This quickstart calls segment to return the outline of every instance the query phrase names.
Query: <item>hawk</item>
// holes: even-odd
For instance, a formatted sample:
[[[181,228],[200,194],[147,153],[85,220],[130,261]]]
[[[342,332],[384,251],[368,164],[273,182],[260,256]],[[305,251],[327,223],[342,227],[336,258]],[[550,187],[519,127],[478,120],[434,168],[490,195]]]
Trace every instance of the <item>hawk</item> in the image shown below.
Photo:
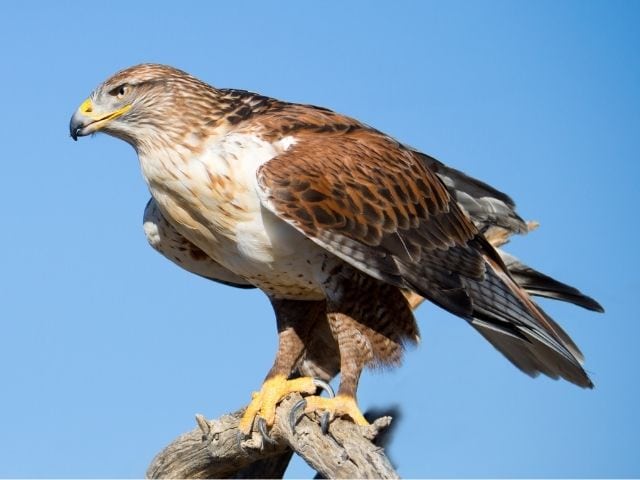
[[[357,406],[356,389],[364,366],[399,364],[406,344],[418,341],[418,330],[411,308],[421,296],[467,321],[516,366],[532,377],[540,373],[588,388],[594,386],[582,366],[583,355],[568,335],[532,300],[531,295],[559,298],[601,312],[601,305],[578,291],[526,266],[489,243],[504,243],[510,234],[528,231],[508,196],[356,120],[321,107],[290,103],[242,90],[215,88],[180,70],[165,65],[145,64],[121,70],[96,88],[72,116],[69,129],[73,139],[100,131],[128,142],[136,151],[152,198],[145,211],[145,231],[151,244],[167,257],[192,272],[236,287],[257,287],[268,295],[276,313],[279,339],[275,362],[246,410],[239,428],[249,435],[257,418],[271,427],[278,402],[291,392],[306,393],[305,412],[322,411],[349,417],[358,425],[368,424]],[[318,386],[339,372],[340,380],[337,395],[331,398],[315,395]]]

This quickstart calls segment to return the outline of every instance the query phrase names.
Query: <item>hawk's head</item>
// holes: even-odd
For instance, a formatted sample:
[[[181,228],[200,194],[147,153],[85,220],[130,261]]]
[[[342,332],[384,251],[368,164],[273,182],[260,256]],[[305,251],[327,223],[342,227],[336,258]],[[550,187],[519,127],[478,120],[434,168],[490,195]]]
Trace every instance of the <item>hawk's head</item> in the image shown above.
[[[98,86],[73,115],[70,122],[70,135],[75,141],[78,137],[101,131],[124,140],[137,148],[143,143],[184,133],[184,122],[200,122],[215,103],[216,90],[203,82],[180,70],[168,66],[156,64],[142,64],[120,71]]]

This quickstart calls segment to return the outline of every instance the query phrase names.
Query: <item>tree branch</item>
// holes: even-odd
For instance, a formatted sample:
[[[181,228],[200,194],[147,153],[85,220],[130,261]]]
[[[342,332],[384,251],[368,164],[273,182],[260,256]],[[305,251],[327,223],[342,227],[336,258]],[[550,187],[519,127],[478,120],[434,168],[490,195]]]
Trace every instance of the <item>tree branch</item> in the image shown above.
[[[331,423],[328,434],[324,434],[317,422],[304,415],[299,419],[294,433],[290,427],[288,417],[292,406],[302,397],[296,393],[282,401],[276,410],[276,421],[269,433],[274,443],[265,442],[257,431],[245,440],[237,429],[242,410],[213,420],[207,420],[199,414],[196,418],[199,427],[180,436],[154,458],[146,473],[146,478],[273,478],[282,477],[292,453],[298,454],[324,478],[399,478],[381,447],[375,445],[371,442],[391,421],[391,417],[379,418],[367,427],[360,427],[347,420],[336,419]]]

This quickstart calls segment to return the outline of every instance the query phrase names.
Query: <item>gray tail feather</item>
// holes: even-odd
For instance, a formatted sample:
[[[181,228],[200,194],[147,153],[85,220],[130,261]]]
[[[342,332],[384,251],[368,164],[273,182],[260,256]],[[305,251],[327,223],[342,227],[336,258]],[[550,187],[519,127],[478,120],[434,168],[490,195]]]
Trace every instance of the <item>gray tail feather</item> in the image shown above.
[[[584,356],[579,348],[575,343],[559,324],[552,319],[549,315],[536,304],[539,311],[544,317],[565,344],[581,365],[584,363]]]
[[[577,289],[554,279],[524,264],[515,257],[500,249],[496,249],[507,267],[512,277],[520,287],[524,288],[529,294],[542,297],[569,302],[589,310],[600,312],[604,311],[603,307],[594,299],[584,294]]]
[[[585,388],[592,388],[593,384],[584,371],[576,362],[567,359],[564,355],[560,354],[554,349],[535,339],[528,338],[524,335],[515,335],[511,332],[506,332],[499,329],[492,320],[487,322],[475,319],[471,323],[478,332],[519,369],[530,376],[535,377],[542,373],[552,378],[557,379],[561,377],[575,384]]]
[[[484,280],[465,279],[464,284],[473,304],[473,310],[468,320],[486,339],[519,369],[532,376],[542,373],[552,378],[563,378],[581,387],[592,388],[593,384],[582,367],[583,358],[581,352],[565,332],[552,320],[505,274],[489,262]]]

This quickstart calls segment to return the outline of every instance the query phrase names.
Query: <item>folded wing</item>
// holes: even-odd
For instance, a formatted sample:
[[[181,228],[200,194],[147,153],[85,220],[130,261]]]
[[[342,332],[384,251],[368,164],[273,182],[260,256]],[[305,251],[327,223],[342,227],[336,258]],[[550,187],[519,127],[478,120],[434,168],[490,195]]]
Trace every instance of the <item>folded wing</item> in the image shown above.
[[[427,160],[382,134],[365,127],[337,133],[320,141],[301,135],[289,150],[262,165],[258,173],[258,184],[264,206],[330,252],[369,275],[402,288],[410,289],[457,315],[466,319],[519,368],[532,375],[542,372],[554,378],[561,377],[586,388],[592,385],[581,365],[581,355],[563,331],[541,311],[511,277],[502,260],[462,209]],[[513,211],[512,201],[502,202]],[[494,196],[500,193],[485,186]]]

